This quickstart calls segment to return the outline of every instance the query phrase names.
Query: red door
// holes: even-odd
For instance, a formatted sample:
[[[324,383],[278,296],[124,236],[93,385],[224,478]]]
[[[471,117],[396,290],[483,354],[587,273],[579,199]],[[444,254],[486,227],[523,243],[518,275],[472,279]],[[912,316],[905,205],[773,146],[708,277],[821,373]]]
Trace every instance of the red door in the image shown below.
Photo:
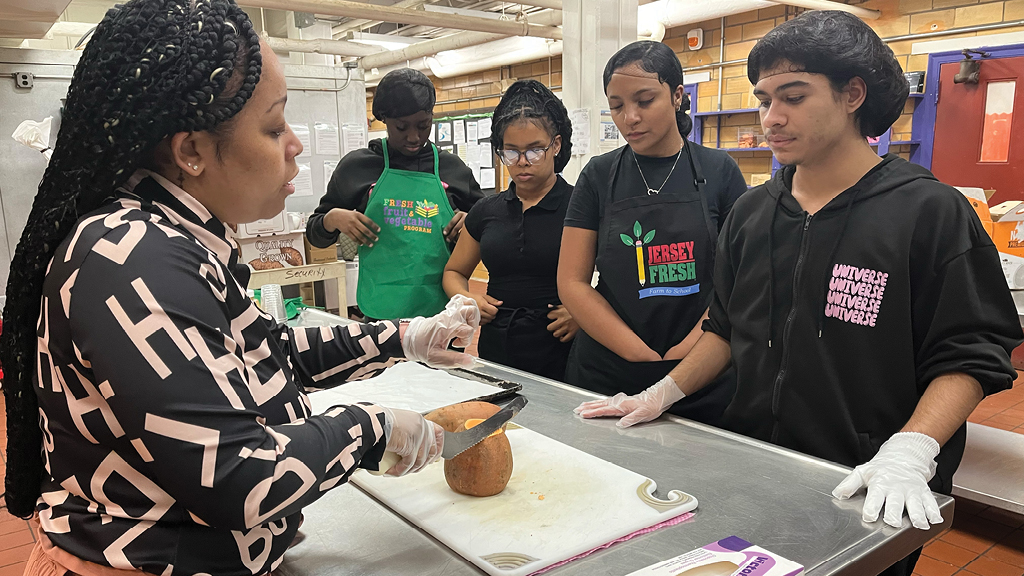
[[[974,187],[997,190],[989,203],[993,205],[1010,200],[1024,201],[1024,122],[1021,118],[1024,114],[1024,57],[982,60],[979,84],[955,84],[952,79],[959,70],[959,63],[944,64],[940,68],[939,98],[936,113],[932,166],[932,171],[941,181],[955,186]]]

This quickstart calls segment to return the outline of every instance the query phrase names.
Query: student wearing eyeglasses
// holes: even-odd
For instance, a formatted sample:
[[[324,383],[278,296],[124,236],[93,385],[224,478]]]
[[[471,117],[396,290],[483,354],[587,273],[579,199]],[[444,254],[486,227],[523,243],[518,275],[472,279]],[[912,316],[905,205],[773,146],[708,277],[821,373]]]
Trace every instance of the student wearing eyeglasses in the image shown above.
[[[491,140],[500,161],[508,168],[512,181],[506,191],[482,199],[470,210],[465,223],[466,234],[461,236],[445,269],[443,280],[444,291],[450,295],[461,294],[475,299],[481,311],[480,357],[556,380],[563,380],[571,342],[578,330],[578,325],[558,298],[556,276],[563,223],[573,188],[558,174],[568,162],[571,152],[571,125],[565,106],[547,87],[535,80],[523,80],[512,84],[493,112]],[[468,279],[482,259],[489,273],[487,294],[480,295],[469,293]]]
[[[646,41],[630,44],[611,57],[602,75],[611,115],[627,146],[592,159],[579,176],[565,220],[558,274],[559,295],[581,326],[568,362],[565,382],[609,396],[638,394],[659,382],[653,393],[675,386],[665,379],[702,334],[701,324],[713,296],[712,277],[717,236],[736,199],[746,191],[746,183],[735,161],[724,152],[706,148],[686,140],[691,127],[681,65],[672,50],[662,43]],[[669,412],[716,426],[735,389],[735,374],[729,371],[707,388],[674,404]],[[600,275],[596,289],[590,285],[595,265]]]
[[[384,319],[433,315],[444,309],[448,299],[441,288],[441,275],[452,246],[460,235],[467,212],[483,195],[471,170],[458,156],[438,149],[429,139],[436,95],[434,86],[424,73],[404,67],[390,72],[381,79],[373,98],[372,111],[375,118],[387,124],[387,138],[370,140],[367,148],[355,150],[344,156],[335,170],[319,206],[309,219],[306,235],[312,245],[323,248],[332,245],[342,233],[359,245],[358,307],[367,318]]]

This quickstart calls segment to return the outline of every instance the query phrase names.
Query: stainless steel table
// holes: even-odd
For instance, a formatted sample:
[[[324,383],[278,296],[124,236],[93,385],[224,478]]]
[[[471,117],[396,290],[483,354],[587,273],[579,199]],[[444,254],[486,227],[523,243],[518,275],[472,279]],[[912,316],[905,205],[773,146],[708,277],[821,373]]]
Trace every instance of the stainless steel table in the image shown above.
[[[926,531],[915,530],[906,519],[904,529],[892,529],[880,521],[869,525],[860,521],[862,496],[843,503],[831,498],[831,491],[848,472],[847,468],[672,416],[626,430],[617,429],[612,420],[584,420],[572,415],[572,409],[594,394],[492,363],[482,362],[477,371],[522,384],[530,403],[516,418],[516,422],[569,445],[656,480],[660,496],[672,488],[694,494],[700,504],[692,520],[623,542],[547,573],[553,576],[584,575],[623,575],[733,534],[804,565],[808,574],[818,576],[841,574],[845,576],[874,575],[913,551],[952,524],[953,499],[943,496],[938,497],[945,523]],[[279,571],[282,576],[371,575],[479,575],[483,572],[404,519],[350,485],[344,485],[305,509],[304,540],[289,551]],[[303,324],[331,323],[327,316],[305,319]]]

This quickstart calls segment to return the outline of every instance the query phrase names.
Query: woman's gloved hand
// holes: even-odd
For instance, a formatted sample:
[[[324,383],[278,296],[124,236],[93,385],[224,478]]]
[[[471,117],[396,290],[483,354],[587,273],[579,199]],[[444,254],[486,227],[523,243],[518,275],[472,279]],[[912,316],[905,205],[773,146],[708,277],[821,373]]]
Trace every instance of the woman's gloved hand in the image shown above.
[[[574,412],[584,418],[590,418],[610,416],[623,416],[616,424],[621,429],[635,424],[652,420],[658,417],[666,410],[685,396],[670,376],[666,375],[662,380],[635,396],[631,396],[621,393],[609,398],[586,402],[577,407]]]
[[[930,529],[930,524],[938,524],[943,521],[937,502],[927,484],[934,474],[937,466],[934,458],[939,454],[940,446],[936,440],[925,434],[913,432],[901,432],[890,437],[870,461],[855,468],[833,491],[833,497],[843,500],[852,496],[863,487],[868,488],[863,507],[862,519],[866,522],[876,522],[884,503],[885,507],[883,519],[886,524],[898,528],[902,526],[904,506],[914,527],[924,530]]]
[[[386,451],[395,453],[402,458],[399,462],[386,471],[388,476],[401,476],[419,471],[439,458],[442,451],[444,440],[444,430],[436,424],[427,420],[415,411],[383,408],[385,415],[385,434],[387,438]]]
[[[402,346],[406,359],[422,362],[434,368],[470,367],[475,363],[473,357],[467,354],[447,349],[452,340],[456,346],[462,348],[468,347],[480,323],[480,311],[474,299],[457,294],[453,296],[442,312],[429,318],[418,317],[411,320],[402,337]]]

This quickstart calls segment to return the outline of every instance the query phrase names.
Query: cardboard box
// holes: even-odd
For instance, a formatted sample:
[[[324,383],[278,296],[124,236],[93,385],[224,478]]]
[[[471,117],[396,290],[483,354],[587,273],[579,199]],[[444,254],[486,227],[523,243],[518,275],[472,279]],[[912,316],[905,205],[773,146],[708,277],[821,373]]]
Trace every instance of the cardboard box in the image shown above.
[[[337,262],[337,243],[333,243],[329,246],[325,248],[318,248],[311,245],[307,238],[303,235],[305,254],[305,259],[308,264],[319,264]]]
[[[979,188],[956,187],[968,200],[977,213],[982,222],[993,222],[988,204],[988,197],[983,189]]]
[[[303,248],[303,232],[294,232],[293,233],[268,235],[252,237],[237,237],[240,251],[240,261],[245,262],[252,270],[263,270],[301,266],[306,265]]]
[[[803,572],[803,566],[763,549],[735,536],[731,536],[687,553],[631,573],[627,576],[796,576]]]
[[[1007,201],[994,206],[990,207],[990,214],[993,221],[998,221],[1007,213],[1019,205],[1021,201]]]
[[[993,232],[992,237],[998,251],[1007,254],[1024,257],[1024,203],[1019,203],[1015,207],[1002,216],[999,220],[993,224]]]

